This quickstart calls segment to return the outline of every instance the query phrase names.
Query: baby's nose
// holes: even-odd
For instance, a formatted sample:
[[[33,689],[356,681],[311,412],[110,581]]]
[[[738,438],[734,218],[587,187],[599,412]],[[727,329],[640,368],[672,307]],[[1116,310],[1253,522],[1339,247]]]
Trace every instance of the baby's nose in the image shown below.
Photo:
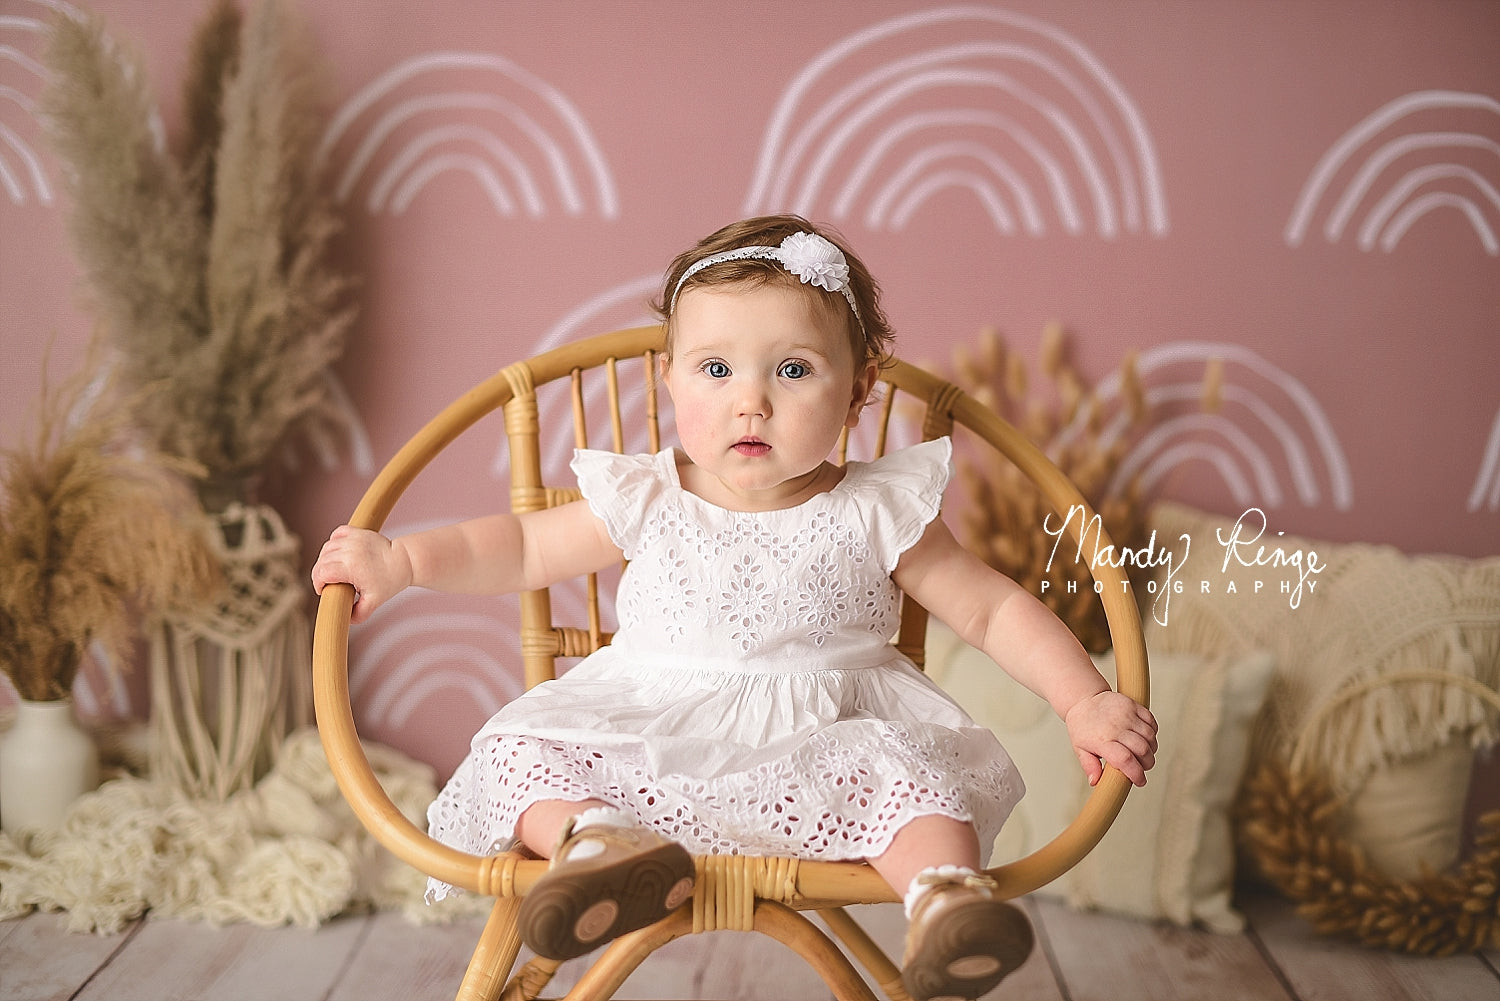
[[[771,407],[770,398],[765,386],[758,380],[746,380],[741,387],[736,410],[738,416],[758,416],[764,418],[769,417],[771,413]]]

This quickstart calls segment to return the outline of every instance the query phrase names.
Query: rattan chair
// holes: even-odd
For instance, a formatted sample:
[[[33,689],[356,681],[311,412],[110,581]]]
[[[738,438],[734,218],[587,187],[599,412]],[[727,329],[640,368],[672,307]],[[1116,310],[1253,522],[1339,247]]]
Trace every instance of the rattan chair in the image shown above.
[[[875,995],[841,950],[802,912],[814,909],[893,1001],[906,999],[899,970],[844,909],[848,905],[897,901],[899,895],[867,864],[702,855],[694,900],[655,925],[624,935],[609,945],[565,997],[607,999],[652,950],[682,935],[719,929],[754,930],[781,940],[811,964],[841,1001],[873,1001]],[[334,775],[354,811],[379,842],[405,862],[452,885],[497,898],[457,996],[462,1001],[535,998],[561,964],[536,958],[511,975],[521,946],[515,922],[523,896],[549,865],[514,852],[481,858],[439,844],[405,818],[380,788],[362,749],[352,716],[347,669],[352,587],[342,584],[324,589],[313,642],[317,722]],[[602,395],[594,387],[602,379],[614,448],[622,450],[627,417],[621,404],[620,367],[641,362],[645,372],[644,417],[652,450],[660,448],[653,374],[664,331],[655,326],[620,331],[577,342],[506,367],[451,404],[408,442],[375,479],[350,520],[355,526],[379,529],[400,495],[433,457],[484,415],[502,407],[510,453],[512,510],[520,512],[577,499],[576,487],[544,485],[537,388],[557,380],[570,396],[575,425],[571,445],[587,445],[585,403]],[[1061,513],[1084,501],[1070,481],[1015,429],[957,387],[899,360],[882,373],[883,392],[860,426],[875,425],[873,451],[877,456],[903,420],[914,420],[911,437],[926,440],[966,428],[955,440],[991,447],[1029,476]],[[1118,812],[1130,787],[1127,779],[1111,767],[1095,787],[1077,818],[1052,841],[1028,857],[989,870],[1007,898],[1033,891],[1071,867],[1098,842]],[[597,583],[588,584],[589,622],[577,627],[555,624],[548,591],[521,594],[521,657],[528,687],[554,676],[555,658],[584,656],[610,640],[601,627]],[[1147,665],[1140,620],[1119,571],[1101,566],[1097,572],[1116,657],[1120,689],[1143,703],[1148,699]],[[906,600],[896,644],[920,666],[927,620],[925,610]]]

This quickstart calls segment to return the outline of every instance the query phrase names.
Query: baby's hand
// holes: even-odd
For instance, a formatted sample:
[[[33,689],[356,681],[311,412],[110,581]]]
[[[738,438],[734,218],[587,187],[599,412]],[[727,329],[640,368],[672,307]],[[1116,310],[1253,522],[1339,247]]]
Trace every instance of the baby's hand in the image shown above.
[[[1149,710],[1129,697],[1114,691],[1104,691],[1078,701],[1066,714],[1065,719],[1070,739],[1092,787],[1099,781],[1104,769],[1100,759],[1119,770],[1136,786],[1144,786],[1147,772],[1153,766],[1157,743],[1157,724]]]
[[[347,583],[355,587],[356,597],[351,616],[351,623],[363,622],[384,602],[412,583],[413,570],[404,549],[377,533],[344,525],[334,530],[322,549],[311,573],[314,590],[320,595],[328,584]]]

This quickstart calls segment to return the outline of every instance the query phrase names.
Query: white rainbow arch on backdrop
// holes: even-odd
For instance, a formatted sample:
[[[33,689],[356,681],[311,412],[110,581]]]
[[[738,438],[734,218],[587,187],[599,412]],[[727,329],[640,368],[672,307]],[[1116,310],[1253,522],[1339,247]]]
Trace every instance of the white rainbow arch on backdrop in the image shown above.
[[[585,119],[559,89],[502,56],[472,52],[433,52],[402,61],[359,91],[336,112],[319,144],[319,160],[331,160],[333,149],[346,141],[353,144],[335,178],[335,197],[348,202],[363,185],[365,207],[373,214],[404,212],[434,179],[455,172],[471,176],[499,215],[541,218],[553,210],[577,217],[591,208],[610,220],[619,214],[618,198],[611,172]],[[462,89],[452,87],[457,74],[465,81]]]
[[[1269,507],[1285,505],[1289,491],[1302,506],[1316,507],[1328,499],[1337,510],[1348,510],[1353,504],[1352,481],[1344,451],[1320,404],[1300,381],[1247,348],[1233,344],[1186,341],[1165,344],[1143,351],[1134,365],[1148,409],[1179,412],[1153,420],[1150,429],[1127,450],[1107,490],[1114,496],[1136,475],[1147,491],[1172,471],[1188,463],[1202,463],[1214,469],[1237,503]],[[1101,380],[1095,391],[1107,414],[1099,429],[1099,445],[1109,447],[1130,431],[1130,418],[1122,397],[1123,374],[1116,370]],[[1216,414],[1199,410],[1205,370],[1212,361],[1223,365],[1222,406]],[[1089,417],[1083,413],[1049,445],[1055,452],[1082,434]]]
[[[659,274],[630,279],[587,299],[561,318],[533,347],[533,355],[597,334],[661,322],[645,305],[661,289]],[[589,427],[589,447],[615,449],[606,421],[607,386],[596,374],[584,386],[585,412],[600,419],[600,427]],[[641,365],[632,361],[619,366],[620,401],[624,413],[644,414],[646,397],[645,374]],[[568,394],[560,386],[544,387],[538,398],[539,417],[543,427],[572,427],[573,417]],[[573,448],[572,436],[552,433],[543,444],[542,466],[545,475],[556,481],[566,481]],[[648,452],[649,444],[643,421],[628,421],[621,450],[628,453]],[[496,477],[508,477],[508,453],[502,439],[490,469]],[[658,406],[663,426],[670,426],[671,403],[663,389],[658,395]]]
[[[56,197],[32,135],[39,139],[42,133],[36,101],[48,77],[48,71],[38,55],[42,39],[49,29],[50,14],[39,11],[35,15],[0,13],[0,186],[13,204],[22,205],[34,200],[41,205],[51,205]],[[74,17],[80,16],[77,8],[57,0],[24,0],[30,5]]]
[[[317,426],[310,428],[305,442],[323,471],[333,471],[341,465],[346,447],[351,467],[355,473],[363,477],[372,477],[377,470],[372,443],[362,415],[338,375],[330,369],[325,369],[322,376],[328,404],[334,412],[337,427]],[[280,459],[287,470],[297,471],[301,466],[300,442],[288,441],[281,450]]]
[[[1361,251],[1392,251],[1415,223],[1436,210],[1455,210],[1469,223],[1484,250],[1493,257],[1500,255],[1500,100],[1481,94],[1434,90],[1409,93],[1388,103],[1354,126],[1327,150],[1305,182],[1283,234],[1288,246],[1299,246],[1313,228],[1315,215],[1326,210],[1321,232],[1329,243],[1338,243],[1351,228]],[[1479,127],[1471,131],[1406,126],[1413,116],[1440,117],[1450,123],[1456,116],[1475,121]],[[1335,179],[1351,171],[1341,188]]]
[[[1484,509],[1494,512],[1500,511],[1500,411],[1497,411],[1484,449],[1476,479],[1467,502],[1467,511],[1477,513]]]
[[[351,647],[351,700],[359,706],[363,716],[379,726],[399,728],[406,724],[424,701],[439,695],[464,697],[486,716],[521,693],[522,682],[512,667],[499,662],[494,651],[519,649],[519,630],[513,607],[495,601],[493,614],[480,611],[453,612],[453,598],[412,589],[393,597],[354,637]],[[402,535],[448,523],[437,521],[388,526],[388,534]]]
[[[1159,237],[1168,231],[1167,209],[1156,151],[1140,112],[1110,71],[1079,41],[1047,22],[994,7],[956,6],[915,13],[870,26],[827,49],[796,75],[781,97],[762,144],[745,208],[748,214],[784,211],[842,219],[858,216],[870,229],[901,229],[936,193],[955,188],[970,191],[1001,234],[1045,235],[1053,219],[1067,234],[1081,234],[1090,226],[1103,238],[1144,231]]]

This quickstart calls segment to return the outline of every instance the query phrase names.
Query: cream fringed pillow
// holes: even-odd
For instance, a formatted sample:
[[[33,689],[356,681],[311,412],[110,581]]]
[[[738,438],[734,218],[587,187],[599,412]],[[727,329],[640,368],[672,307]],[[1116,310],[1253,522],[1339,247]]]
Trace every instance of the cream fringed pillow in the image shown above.
[[[1388,546],[1328,543],[1277,534],[1273,523],[1255,545],[1316,555],[1322,567],[1294,608],[1279,584],[1290,568],[1226,562],[1224,543],[1237,519],[1162,502],[1153,507],[1147,522],[1161,544],[1180,549],[1183,534],[1191,540],[1191,554],[1174,575],[1184,586],[1166,608],[1147,609],[1147,643],[1153,651],[1232,657],[1257,648],[1272,652],[1276,668],[1263,711],[1253,727],[1253,752],[1287,761],[1318,710],[1352,687],[1403,671],[1441,672],[1500,688],[1500,557],[1474,560],[1442,556],[1407,556]],[[1474,745],[1492,738],[1484,704],[1455,684],[1376,684],[1305,733],[1309,763],[1341,794],[1352,798],[1346,833],[1390,876],[1413,876],[1423,863],[1440,871],[1455,860]]]
[[[1246,763],[1250,723],[1260,706],[1273,669],[1269,654],[1207,659],[1191,656],[1149,653],[1153,712],[1161,731],[1158,759],[1145,787],[1132,790],[1109,832],[1085,860],[1040,892],[1065,898],[1072,905],[1236,933],[1244,926],[1241,916],[1232,908],[1233,846],[1228,811]],[[993,730],[1017,764],[1028,791],[996,841],[991,866],[1018,858],[1047,842],[1076,816],[1089,790],[1062,723],[1043,702],[936,621],[928,629],[927,672],[981,723]],[[1113,657],[1109,653],[1095,660],[1104,676],[1115,683]]]

